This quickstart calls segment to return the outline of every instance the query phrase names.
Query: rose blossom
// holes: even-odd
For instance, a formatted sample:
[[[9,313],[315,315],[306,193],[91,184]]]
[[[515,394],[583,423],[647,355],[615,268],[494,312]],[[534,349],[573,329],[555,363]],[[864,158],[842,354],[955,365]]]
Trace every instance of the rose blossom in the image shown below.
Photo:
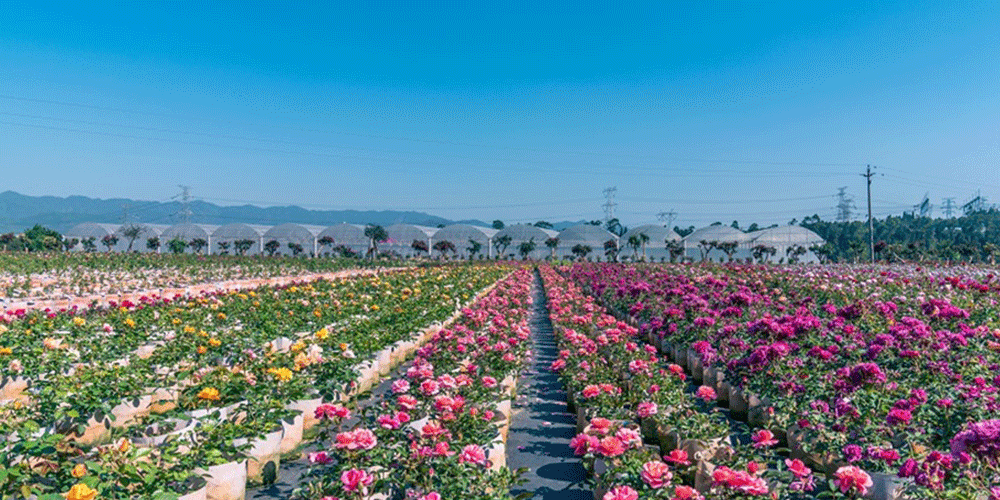
[[[871,477],[865,472],[856,466],[851,465],[840,467],[835,473],[835,477],[834,482],[843,494],[851,491],[855,491],[862,495],[866,495],[868,490],[873,484]]]
[[[717,397],[716,391],[711,387],[702,385],[697,389],[696,393],[696,397],[700,398],[706,402],[714,402]]]
[[[776,445],[778,441],[770,430],[762,429],[752,435],[753,444],[754,448],[764,448]]]
[[[626,485],[619,485],[611,489],[603,496],[602,500],[638,500],[638,493],[632,488]]]
[[[363,493],[367,494],[367,486],[371,485],[375,477],[364,470],[353,468],[352,469],[345,471],[341,474],[341,480],[345,490],[349,492],[361,491]]]
[[[459,463],[471,463],[485,466],[487,463],[486,455],[483,449],[479,445],[471,444],[464,447],[459,457]]]
[[[672,480],[672,474],[667,464],[661,461],[649,461],[643,465],[641,476],[642,480],[652,488],[657,489],[664,487]]]

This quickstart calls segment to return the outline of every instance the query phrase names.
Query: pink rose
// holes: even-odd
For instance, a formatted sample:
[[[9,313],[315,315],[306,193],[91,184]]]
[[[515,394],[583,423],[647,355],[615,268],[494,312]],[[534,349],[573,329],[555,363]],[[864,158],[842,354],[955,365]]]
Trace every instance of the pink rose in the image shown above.
[[[672,474],[669,467],[666,463],[657,460],[648,462],[643,465],[641,475],[642,480],[652,488],[657,489],[664,487],[672,480]]]
[[[364,470],[353,468],[352,469],[345,471],[341,474],[341,480],[345,490],[349,492],[361,491],[362,493],[367,494],[367,486],[371,485],[375,477]]]

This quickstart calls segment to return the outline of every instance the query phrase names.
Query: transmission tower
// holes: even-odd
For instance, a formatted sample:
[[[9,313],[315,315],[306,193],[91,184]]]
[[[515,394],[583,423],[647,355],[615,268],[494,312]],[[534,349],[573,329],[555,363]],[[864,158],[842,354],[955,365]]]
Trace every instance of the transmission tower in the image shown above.
[[[949,198],[944,198],[942,204],[942,208],[947,218],[952,218],[954,209],[956,208],[953,197]]]
[[[670,228],[677,215],[677,213],[672,209],[668,212],[661,212],[657,214],[658,221],[662,222],[666,221],[666,227]]]
[[[604,188],[603,193],[606,199],[605,203],[601,206],[604,208],[605,216],[605,223],[615,218],[615,209],[617,204],[614,200],[617,191],[617,187]]]
[[[977,191],[977,195],[971,200],[965,204],[961,207],[966,215],[977,212],[984,211],[986,205],[987,199],[981,195],[981,192]]]
[[[182,193],[174,197],[180,196],[182,204],[182,209],[175,215],[179,215],[184,223],[189,223],[190,219],[193,214],[190,208],[190,201],[191,197],[190,194],[191,186],[179,185],[177,186],[181,188]]]
[[[930,217],[933,207],[929,200],[929,193],[925,193],[925,195],[920,203],[914,206],[914,216],[923,218]]]
[[[839,187],[837,197],[838,197],[837,212],[837,221],[844,222],[849,222],[852,217],[852,210],[855,208],[853,196],[847,194],[846,191],[847,187]]]

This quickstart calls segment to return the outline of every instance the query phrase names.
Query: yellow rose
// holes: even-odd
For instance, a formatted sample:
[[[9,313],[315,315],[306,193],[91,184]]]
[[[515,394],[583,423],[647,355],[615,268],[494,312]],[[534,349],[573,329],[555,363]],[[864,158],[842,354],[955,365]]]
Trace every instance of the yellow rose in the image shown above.
[[[11,348],[5,347],[0,347],[0,355],[11,355],[12,353],[13,352]]]
[[[129,439],[123,439],[119,446],[119,451],[123,453],[127,452],[130,448],[131,447],[131,443]]]
[[[318,308],[313,311],[313,315],[317,318],[321,318],[322,316],[322,311]]]
[[[206,387],[199,392],[197,396],[199,399],[211,401],[220,401],[220,394],[218,390],[210,387]]]
[[[84,318],[80,317],[74,317],[72,321],[75,326],[83,326],[86,324],[86,320]]]
[[[73,477],[79,479],[86,475],[88,471],[84,464],[78,464],[73,468],[71,473]]]
[[[124,323],[129,327],[132,328],[136,326],[136,321],[130,317],[126,319]]]
[[[202,345],[197,347],[197,353],[200,354],[205,354],[207,351],[207,347]]]
[[[283,368],[269,368],[267,371],[268,373],[273,375],[275,378],[281,382],[286,382],[292,380],[293,373],[287,368],[281,367]]]
[[[227,316],[225,313],[221,313],[221,312],[217,314],[217,318],[220,320],[224,320],[228,317]]]
[[[329,336],[329,332],[325,327],[316,332],[316,337],[320,340],[324,340]]]
[[[298,341],[297,341],[291,346],[290,350],[293,352],[298,352],[304,349],[306,346],[305,342],[304,342],[300,340]]]
[[[97,495],[97,491],[82,483],[78,483],[71,488],[69,492],[65,494],[67,500],[94,500]]]
[[[213,338],[210,338],[209,341],[208,341],[211,346],[216,347],[220,346],[221,345],[221,341],[217,339]]]

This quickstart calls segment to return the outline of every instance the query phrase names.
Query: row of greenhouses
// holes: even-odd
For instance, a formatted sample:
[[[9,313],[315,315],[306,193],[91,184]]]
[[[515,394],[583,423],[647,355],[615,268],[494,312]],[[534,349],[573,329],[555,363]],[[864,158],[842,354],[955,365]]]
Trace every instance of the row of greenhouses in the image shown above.
[[[783,226],[747,233],[729,226],[715,225],[699,229],[683,238],[669,228],[657,225],[646,225],[633,228],[620,237],[597,225],[583,224],[557,231],[524,224],[511,225],[500,230],[465,224],[454,224],[438,228],[408,224],[397,224],[384,227],[386,241],[374,242],[366,233],[366,226],[344,223],[326,227],[293,223],[270,226],[236,223],[221,225],[186,223],[171,225],[82,223],[69,230],[64,237],[80,240],[73,250],[160,252],[178,251],[214,254],[286,254],[318,255],[349,252],[365,255],[374,245],[381,252],[388,252],[405,257],[442,256],[463,258],[524,257],[536,259],[577,257],[604,258],[613,251],[622,259],[670,260],[672,246],[675,257],[694,261],[760,258],[761,246],[773,249],[770,260],[777,261],[805,249],[794,259],[803,262],[815,261],[816,257],[809,248],[823,243],[822,238],[807,229],[797,226]]]

